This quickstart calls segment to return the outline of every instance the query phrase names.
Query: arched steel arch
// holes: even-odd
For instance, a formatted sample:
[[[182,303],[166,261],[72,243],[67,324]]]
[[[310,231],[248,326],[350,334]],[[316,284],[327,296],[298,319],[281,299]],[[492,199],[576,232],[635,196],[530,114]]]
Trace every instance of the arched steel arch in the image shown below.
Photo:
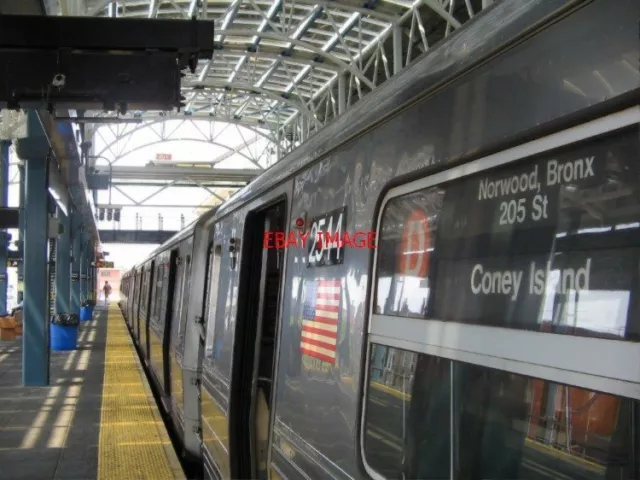
[[[101,150],[94,152],[95,156],[104,156],[106,151],[110,149],[115,145],[128,137],[169,120],[197,122],[203,120],[199,118],[179,117],[152,117],[149,119],[144,119],[140,125],[119,135],[110,142],[105,142],[106,144]],[[232,118],[216,118],[214,122],[218,123],[236,125],[251,131],[270,142],[276,149],[279,145],[280,151],[285,151],[284,145],[268,134],[256,126],[247,124]],[[234,150],[230,146],[213,141],[204,139],[194,135],[194,138],[186,137],[181,140],[196,141],[212,144],[230,150]],[[161,142],[152,142],[141,145],[133,150],[122,153],[119,157],[129,154],[142,148],[160,143]],[[94,144],[95,146],[95,139],[98,129],[93,130]],[[168,138],[162,141],[174,141],[175,139]],[[241,154],[246,158],[251,161],[247,155]],[[117,157],[114,161],[118,161]]]
[[[145,143],[123,153],[111,163],[112,165],[116,163],[126,156],[148,147],[160,144],[181,141],[189,141],[208,144],[209,145],[214,145],[225,149],[241,156],[256,165],[256,160],[232,147],[215,142],[199,139],[186,138],[182,137],[183,138],[166,139]],[[104,157],[104,149],[95,156],[97,158]]]

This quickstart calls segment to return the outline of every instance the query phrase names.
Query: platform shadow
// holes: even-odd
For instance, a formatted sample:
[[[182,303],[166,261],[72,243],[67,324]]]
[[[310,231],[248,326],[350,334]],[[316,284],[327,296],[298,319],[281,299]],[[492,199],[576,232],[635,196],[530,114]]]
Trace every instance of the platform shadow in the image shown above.
[[[90,479],[97,476],[107,323],[107,311],[100,309],[95,312],[94,320],[82,323],[79,330],[78,349],[70,352],[51,352],[50,371],[50,387],[22,387],[22,350],[21,339],[0,344],[0,478],[16,479],[21,478]]]

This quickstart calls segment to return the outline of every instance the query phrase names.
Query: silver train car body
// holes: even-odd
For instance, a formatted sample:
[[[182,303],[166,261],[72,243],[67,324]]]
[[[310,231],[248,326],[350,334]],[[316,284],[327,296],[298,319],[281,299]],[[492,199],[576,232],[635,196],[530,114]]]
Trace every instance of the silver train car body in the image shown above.
[[[210,478],[636,478],[639,473],[640,325],[640,82],[639,3],[635,0],[531,1],[506,0],[497,4],[372,93],[215,210],[198,219],[125,275],[122,309],[187,454],[201,462]],[[270,232],[285,232],[297,240],[284,249],[272,248]],[[301,236],[329,233],[330,241],[301,243]],[[346,232],[361,243],[341,245],[333,240]],[[361,241],[375,231],[375,249]]]

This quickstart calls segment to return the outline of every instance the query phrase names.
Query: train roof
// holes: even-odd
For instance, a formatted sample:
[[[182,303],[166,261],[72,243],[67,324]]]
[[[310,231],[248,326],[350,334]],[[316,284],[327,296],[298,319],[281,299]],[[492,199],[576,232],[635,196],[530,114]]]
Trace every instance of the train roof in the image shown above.
[[[129,270],[137,269],[141,267],[151,259],[164,251],[179,243],[185,239],[193,235],[197,226],[205,225],[212,220],[219,206],[215,206],[201,215],[163,243],[147,255],[145,259],[131,267]]]
[[[523,32],[532,25],[529,19],[534,11],[547,8],[552,12],[560,7],[557,3],[552,7],[543,0],[532,0],[528,2],[517,0],[506,0],[491,7],[491,15],[481,14],[466,24],[464,28],[447,37],[416,59],[402,71],[375,89],[352,107],[269,168],[254,180],[223,203],[215,216],[216,220],[228,214],[275,185],[279,184],[325,155],[357,137],[377,124],[382,123],[406,108],[408,103],[429,96],[446,81],[470,67],[496,49],[503,46],[502,39],[512,36],[514,32]],[[538,12],[534,18],[541,17]]]

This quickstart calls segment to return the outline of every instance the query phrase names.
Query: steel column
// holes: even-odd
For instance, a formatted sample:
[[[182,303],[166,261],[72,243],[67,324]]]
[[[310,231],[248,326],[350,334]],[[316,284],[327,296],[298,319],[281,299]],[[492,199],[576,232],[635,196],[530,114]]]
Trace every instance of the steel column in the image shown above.
[[[86,243],[86,255],[85,257],[86,261],[85,276],[86,274],[85,287],[86,299],[89,299],[91,290],[90,287],[91,283],[90,282],[90,275],[92,256],[92,244],[90,240]]]
[[[56,256],[56,299],[55,308],[57,313],[70,313],[75,311],[71,309],[71,231],[70,233],[71,221],[70,216],[71,212],[69,208],[69,215],[65,215],[59,210],[59,219],[62,226],[62,233],[58,236]]]
[[[18,248],[20,256],[23,260],[18,263],[17,271],[18,291],[17,302],[22,302],[24,298],[24,250],[25,228],[25,173],[26,170],[24,166],[19,166],[19,205],[20,209],[19,220],[19,237]]]
[[[92,264],[96,261],[92,252],[91,255],[89,266],[88,284],[89,292],[89,298],[96,300],[96,295],[93,294],[96,292],[95,279],[95,268]]]
[[[81,300],[84,301],[88,299],[88,274],[90,266],[90,259],[89,243],[83,238],[82,249],[80,276],[80,282]]]
[[[8,231],[0,231],[0,314],[7,312],[7,286],[8,282],[7,269]],[[9,170],[9,150],[10,142],[2,140],[0,143],[0,207],[4,207],[8,206]]]
[[[73,246],[72,250],[71,283],[71,312],[79,314],[80,310],[80,265],[82,238],[82,220],[81,213],[74,210],[72,218],[72,238]]]
[[[86,301],[86,254],[87,256],[86,249],[86,242],[83,237],[81,247],[79,278],[80,288],[80,298],[81,302]]]
[[[48,306],[48,253],[47,249],[48,201],[48,162],[46,158],[27,158],[25,169],[26,177],[25,194],[24,278],[25,291],[24,296],[24,320],[22,361],[23,365],[22,371],[23,385],[28,386],[45,386],[49,384],[49,353],[47,304]]]

